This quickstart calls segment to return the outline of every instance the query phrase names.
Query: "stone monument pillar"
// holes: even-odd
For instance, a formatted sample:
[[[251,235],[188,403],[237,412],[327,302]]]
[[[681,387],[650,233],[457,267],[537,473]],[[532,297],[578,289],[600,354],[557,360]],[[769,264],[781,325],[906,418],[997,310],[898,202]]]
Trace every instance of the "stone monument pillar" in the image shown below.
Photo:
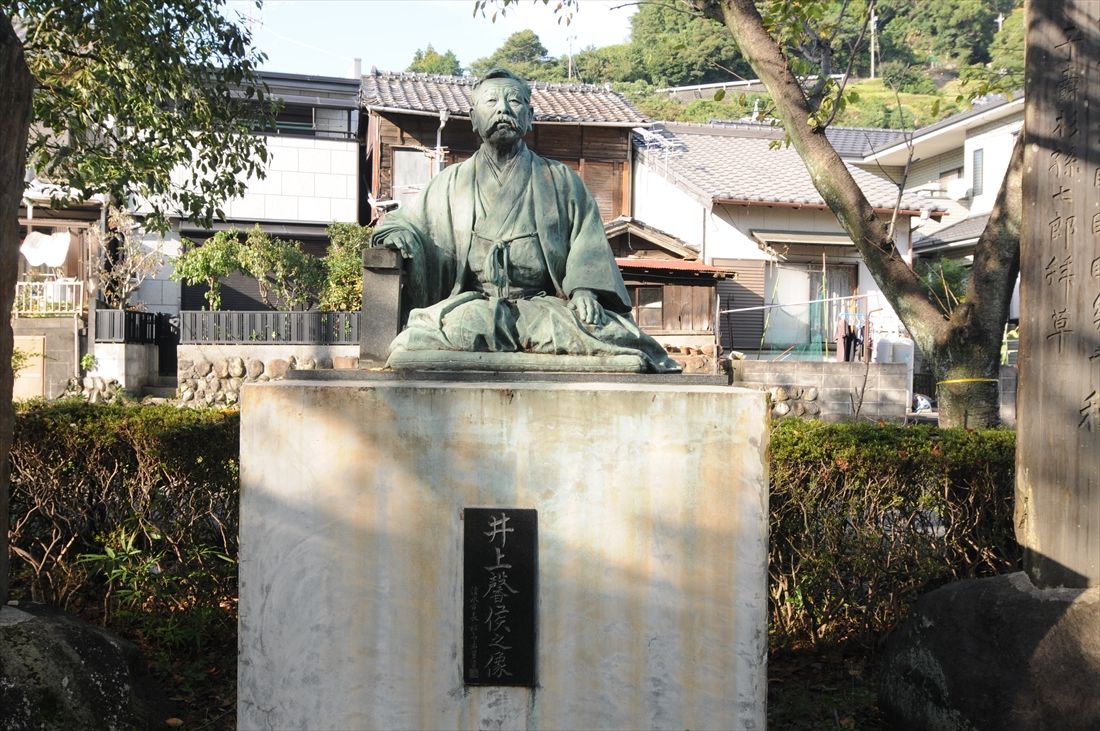
[[[552,380],[548,374],[359,375],[356,380],[322,382],[322,372],[308,371],[315,380],[269,382],[243,388],[241,439],[241,515],[238,722],[240,729],[765,729],[767,633],[768,405],[765,393],[719,385],[693,385],[687,377]]]
[[[1025,568],[1037,587],[1084,587],[1100,585],[1100,67],[1100,3],[1095,0],[1034,0],[1028,5],[1027,31],[1024,206],[1021,236],[1021,323],[1018,396],[1016,518],[1018,540],[1025,548]]]

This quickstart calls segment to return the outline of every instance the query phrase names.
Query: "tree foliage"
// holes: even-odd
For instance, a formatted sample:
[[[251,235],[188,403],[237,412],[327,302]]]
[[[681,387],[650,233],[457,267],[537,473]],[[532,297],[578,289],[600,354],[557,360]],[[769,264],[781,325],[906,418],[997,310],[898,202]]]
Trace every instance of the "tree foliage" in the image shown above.
[[[76,198],[104,192],[120,203],[140,199],[153,215],[145,223],[165,226],[167,215],[178,214],[209,224],[224,199],[243,193],[247,176],[262,176],[267,156],[264,137],[249,133],[270,118],[275,108],[256,72],[263,55],[250,45],[250,32],[227,13],[226,0],[96,0],[19,0],[8,4],[7,12],[21,37],[27,65],[36,82],[27,161],[40,177],[73,190]]]
[[[109,309],[127,309],[130,305],[130,298],[140,287],[144,280],[158,272],[165,262],[165,257],[158,247],[145,245],[138,225],[129,213],[116,207],[111,207],[107,217],[107,232],[102,234],[96,227],[91,230],[93,250],[99,253],[89,259],[90,276],[96,283],[98,292]]]
[[[327,311],[359,311],[362,306],[362,255],[364,250],[370,246],[371,228],[352,223],[334,223],[329,226],[327,230],[330,241],[323,263],[325,271],[325,280],[319,303],[321,309]]]
[[[435,50],[431,43],[424,50],[416,49],[413,60],[408,67],[406,71],[445,75],[461,75],[462,71],[458,58],[453,51],[448,50],[441,54]]]
[[[721,24],[692,12],[683,4],[645,3],[631,18],[631,43],[647,81],[658,86],[688,85],[745,78],[751,76],[751,69],[742,57],[729,34]]]
[[[304,251],[301,242],[272,237],[257,225],[246,233],[234,230],[221,231],[200,245],[186,240],[171,277],[191,285],[206,285],[207,291],[204,295],[211,311],[221,308],[220,281],[236,272],[257,280],[262,300],[269,306],[285,309],[309,308],[315,305],[326,311],[355,311],[361,308],[362,270],[362,252],[369,244],[371,229],[352,223],[334,223],[326,229],[331,240],[325,256],[318,258]]]
[[[180,256],[175,260],[172,278],[192,286],[202,284],[208,288],[204,295],[210,310],[217,310],[221,308],[220,280],[240,270],[239,254],[240,246],[237,231],[220,231],[201,245],[185,239]]]
[[[504,43],[489,56],[474,61],[469,68],[475,76],[482,76],[494,67],[505,67],[527,79],[555,81],[564,77],[558,60],[550,58],[548,51],[534,31],[527,29],[512,34]]]
[[[908,50],[912,60],[930,65],[962,65],[988,62],[990,44],[997,29],[996,19],[999,12],[1007,13],[1020,4],[1019,0],[937,0],[933,2],[916,3],[911,0],[878,0],[877,6],[884,19],[882,38],[895,50]]]
[[[288,309],[308,308],[316,302],[324,280],[324,267],[319,259],[304,252],[300,242],[272,237],[263,231],[257,223],[246,235],[244,241],[237,249],[237,262],[241,272],[255,279],[258,283],[261,297],[267,306]]]

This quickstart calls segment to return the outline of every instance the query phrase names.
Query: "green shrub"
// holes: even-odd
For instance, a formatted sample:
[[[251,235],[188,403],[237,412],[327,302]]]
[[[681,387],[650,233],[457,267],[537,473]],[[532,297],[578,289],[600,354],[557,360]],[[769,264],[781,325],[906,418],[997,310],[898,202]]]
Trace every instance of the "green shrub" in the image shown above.
[[[889,61],[882,63],[880,68],[881,76],[887,86],[900,92],[916,94],[935,94],[937,90],[933,81],[924,73],[923,69],[898,61]]]
[[[239,415],[235,412],[155,406],[94,405],[76,400],[50,403],[34,402],[18,407],[11,457],[12,597],[52,603],[107,626],[141,645],[160,679],[188,709],[189,725],[225,727],[234,701],[237,575]]]
[[[50,403],[32,402],[18,408],[11,456],[13,587],[22,590],[26,597],[68,608],[97,565],[78,559],[85,554],[98,555],[127,532],[131,550],[160,556],[154,571],[170,577],[193,571],[196,550],[207,550],[223,556],[237,556],[239,417],[235,412],[181,409],[170,406],[93,405],[77,400]],[[215,581],[236,580],[219,566],[220,574],[210,576]]]
[[[235,412],[182,410],[167,406],[91,405],[79,402],[24,404],[18,412],[12,455],[12,499],[13,595],[62,605],[107,623],[141,642],[180,687],[208,682],[228,694],[226,682],[206,677],[213,667],[223,678],[234,672],[238,500],[239,418]],[[950,580],[1016,571],[1021,556],[1013,535],[1014,432],[999,430],[972,431],[862,424],[831,424],[790,419],[776,421],[772,431],[769,569],[771,645],[778,649],[851,641],[869,646],[893,627],[918,595]]]
[[[1021,556],[1012,531],[1015,433],[1004,430],[975,431],[862,424],[831,424],[790,419],[776,421],[772,432],[769,561],[770,620],[773,648],[843,641],[871,642],[881,637],[904,616],[911,602],[920,594],[949,581],[1017,570]]]

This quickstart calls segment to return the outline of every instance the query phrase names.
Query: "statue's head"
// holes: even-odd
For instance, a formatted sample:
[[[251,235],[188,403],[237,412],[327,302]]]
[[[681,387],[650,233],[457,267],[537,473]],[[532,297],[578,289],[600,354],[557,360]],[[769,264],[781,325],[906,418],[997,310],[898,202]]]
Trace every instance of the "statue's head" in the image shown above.
[[[523,137],[530,129],[533,117],[530,87],[524,80],[506,69],[497,68],[490,71],[473,86],[471,98],[471,118],[474,129],[483,141],[498,144],[510,144]]]

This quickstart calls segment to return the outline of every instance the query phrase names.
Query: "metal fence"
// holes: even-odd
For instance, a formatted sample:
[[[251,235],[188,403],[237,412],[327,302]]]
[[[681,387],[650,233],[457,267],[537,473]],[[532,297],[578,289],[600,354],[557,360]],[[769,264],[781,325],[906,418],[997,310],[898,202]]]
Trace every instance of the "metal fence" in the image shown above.
[[[114,343],[156,343],[158,338],[158,317],[156,313],[105,309],[97,309],[95,315],[95,342]]]
[[[53,280],[40,282],[17,282],[13,311],[14,316],[59,316],[77,314],[81,312],[83,305],[83,285],[81,281]]]
[[[180,342],[189,344],[206,343],[265,343],[330,345],[359,343],[360,312],[296,312],[274,311],[181,311],[180,316]]]

